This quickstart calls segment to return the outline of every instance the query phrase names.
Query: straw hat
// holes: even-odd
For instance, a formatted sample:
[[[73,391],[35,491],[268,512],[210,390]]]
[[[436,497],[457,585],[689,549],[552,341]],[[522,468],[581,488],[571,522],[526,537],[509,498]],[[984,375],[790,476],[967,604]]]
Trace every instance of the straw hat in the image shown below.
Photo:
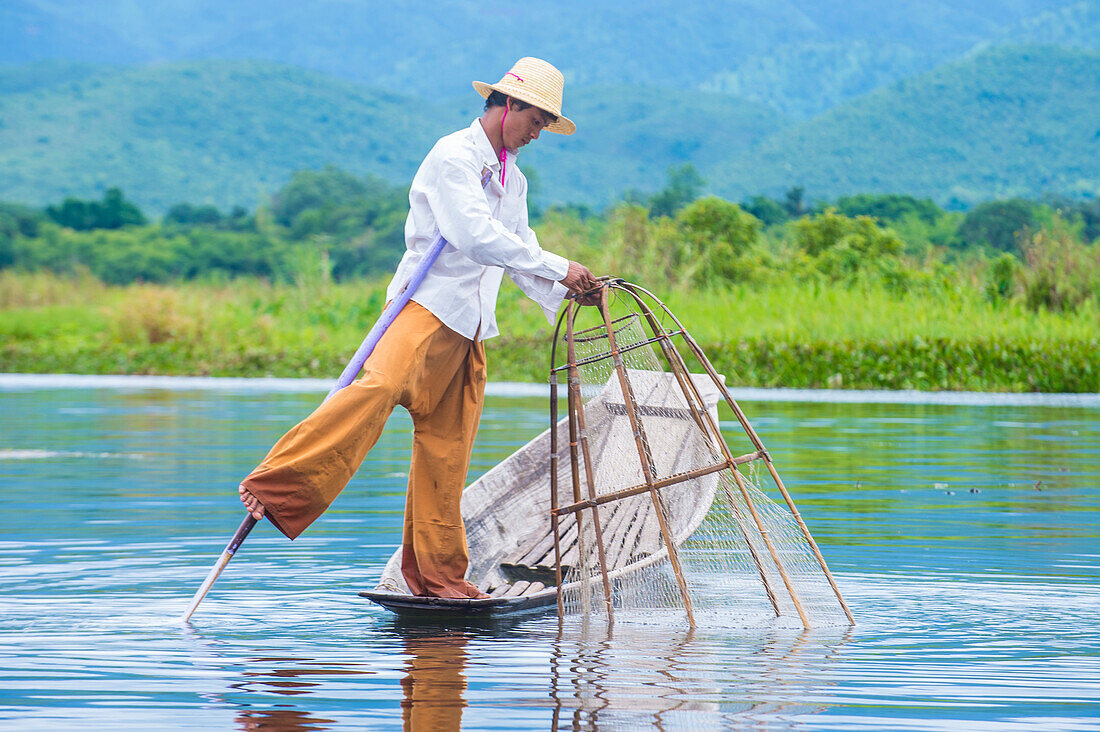
[[[576,128],[575,124],[561,113],[564,79],[560,71],[548,62],[532,57],[525,57],[518,60],[495,86],[474,80],[473,87],[485,99],[495,90],[555,115],[558,119],[545,127],[546,131],[567,135],[572,135]]]

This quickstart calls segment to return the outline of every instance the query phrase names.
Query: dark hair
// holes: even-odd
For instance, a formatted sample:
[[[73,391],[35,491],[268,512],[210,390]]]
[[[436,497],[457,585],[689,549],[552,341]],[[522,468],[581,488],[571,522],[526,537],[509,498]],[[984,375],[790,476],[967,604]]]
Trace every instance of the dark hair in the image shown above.
[[[484,108],[487,112],[491,107],[502,106],[506,106],[509,96],[499,91],[493,89],[486,99]],[[535,106],[512,97],[513,101],[518,105],[520,111]]]
[[[514,103],[517,104],[520,111],[536,106],[513,97],[511,97],[497,90],[492,90],[485,102],[484,108],[487,112],[490,108],[499,106],[501,107],[506,106],[508,98],[511,98]],[[550,119],[551,122],[556,122],[559,118],[551,113],[543,110]]]

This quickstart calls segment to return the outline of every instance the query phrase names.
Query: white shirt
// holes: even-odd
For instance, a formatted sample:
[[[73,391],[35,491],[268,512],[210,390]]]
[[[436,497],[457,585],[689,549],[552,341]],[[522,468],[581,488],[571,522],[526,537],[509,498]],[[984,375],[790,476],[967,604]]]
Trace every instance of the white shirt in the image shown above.
[[[505,184],[501,186],[500,162],[478,119],[468,127],[439,139],[418,169],[409,191],[410,208],[405,227],[406,251],[389,286],[386,299],[394,298],[440,233],[448,242],[412,298],[453,330],[470,339],[486,339],[499,334],[494,310],[502,278],[506,271],[519,288],[541,306],[551,324],[568,290],[558,281],[568,273],[568,259],[542,249],[528,223],[526,179],[516,165],[514,153],[507,154]],[[492,178],[483,190],[482,177],[487,171]]]

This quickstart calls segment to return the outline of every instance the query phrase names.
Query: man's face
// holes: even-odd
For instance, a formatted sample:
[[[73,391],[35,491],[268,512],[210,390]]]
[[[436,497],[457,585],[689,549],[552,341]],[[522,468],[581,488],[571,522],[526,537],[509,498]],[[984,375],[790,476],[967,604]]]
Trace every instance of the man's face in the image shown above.
[[[539,108],[531,107],[519,110],[512,104],[504,121],[503,132],[503,139],[506,149],[515,150],[538,138],[540,133],[552,120],[552,116]]]

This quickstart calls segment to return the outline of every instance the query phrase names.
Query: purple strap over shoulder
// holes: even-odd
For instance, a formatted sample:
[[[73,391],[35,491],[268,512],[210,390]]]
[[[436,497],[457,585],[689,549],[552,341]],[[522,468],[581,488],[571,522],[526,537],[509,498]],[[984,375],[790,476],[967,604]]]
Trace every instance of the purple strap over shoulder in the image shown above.
[[[398,293],[385,309],[379,319],[370,330],[350,361],[325,399],[326,401],[338,391],[350,384],[356,377],[385,332],[392,324],[424,280],[429,270],[447,243],[442,235],[438,235],[414,271]],[[482,183],[483,189],[487,184],[491,176],[483,176]]]

